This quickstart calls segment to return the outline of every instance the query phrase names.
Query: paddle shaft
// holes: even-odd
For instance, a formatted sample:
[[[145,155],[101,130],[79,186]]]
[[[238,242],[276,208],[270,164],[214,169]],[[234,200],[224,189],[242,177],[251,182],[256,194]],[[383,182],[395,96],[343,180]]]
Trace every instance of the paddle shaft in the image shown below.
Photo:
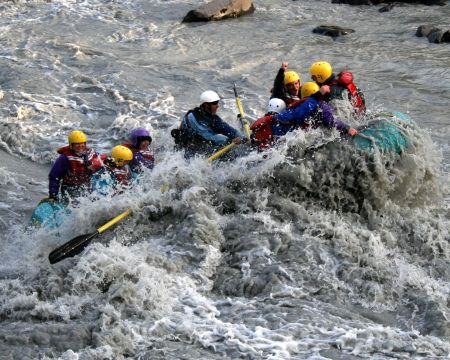
[[[251,131],[248,123],[245,119],[245,115],[243,109],[243,107],[237,91],[235,83],[233,88],[235,96],[236,104],[238,108],[240,114],[241,120],[243,123],[243,127],[245,131],[247,138],[250,139],[251,133]]]
[[[120,221],[124,218],[132,213],[132,211],[131,209],[127,209],[127,210],[117,216],[96,230],[100,234],[102,233],[110,227]]]
[[[216,159],[225,153],[229,151],[237,145],[235,143],[231,143],[226,146],[213,154],[209,157],[208,157],[207,161],[211,162],[212,161]]]
[[[80,235],[74,238],[57,248],[52,251],[49,255],[49,261],[52,265],[68,257],[72,257],[82,252],[86,246],[90,243],[90,241],[121,220],[127,216],[131,214],[132,210],[128,209],[109,221],[105,224],[97,229],[95,233],[89,234]]]

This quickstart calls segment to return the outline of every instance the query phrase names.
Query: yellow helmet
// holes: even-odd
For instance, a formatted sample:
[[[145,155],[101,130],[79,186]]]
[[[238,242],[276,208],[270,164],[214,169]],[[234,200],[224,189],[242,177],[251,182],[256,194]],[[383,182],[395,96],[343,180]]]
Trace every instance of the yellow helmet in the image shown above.
[[[84,132],[83,132],[79,130],[74,130],[69,133],[68,138],[69,145],[73,144],[74,143],[86,143],[87,141],[87,137]]]
[[[319,83],[324,83],[327,79],[331,77],[333,71],[331,66],[329,62],[324,61],[320,61],[312,64],[309,71],[314,80]]]
[[[284,85],[286,85],[293,82],[298,81],[299,81],[300,84],[300,77],[298,73],[294,71],[286,71],[284,75]]]
[[[301,88],[301,98],[304,98],[314,94],[320,90],[320,89],[319,85],[315,82],[307,82],[303,84]]]
[[[118,145],[113,148],[111,152],[111,155],[115,162],[117,166],[123,166],[125,165],[125,161],[129,161],[133,159],[133,155],[132,151],[128,148],[122,145]]]

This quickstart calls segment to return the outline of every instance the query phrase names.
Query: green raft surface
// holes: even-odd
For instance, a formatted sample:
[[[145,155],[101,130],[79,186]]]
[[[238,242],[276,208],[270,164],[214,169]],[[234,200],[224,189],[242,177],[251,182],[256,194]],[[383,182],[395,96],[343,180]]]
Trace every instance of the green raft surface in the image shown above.
[[[405,130],[408,127],[413,125],[413,122],[409,116],[400,112],[394,112],[390,113],[382,113],[378,115],[379,119],[371,121],[369,124],[359,129],[359,134],[353,137],[345,137],[357,149],[363,151],[374,151],[374,150],[395,152],[399,154],[409,146],[409,142]]]

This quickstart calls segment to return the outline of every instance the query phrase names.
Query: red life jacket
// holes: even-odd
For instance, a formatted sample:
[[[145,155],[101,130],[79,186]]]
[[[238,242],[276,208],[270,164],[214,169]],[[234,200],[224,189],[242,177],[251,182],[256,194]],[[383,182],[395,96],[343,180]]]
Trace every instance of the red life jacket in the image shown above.
[[[297,106],[298,106],[304,102],[307,98],[306,96],[305,98],[297,100],[294,101],[290,103],[287,107],[288,109],[295,108]]]
[[[271,124],[266,124],[262,126],[257,128],[252,134],[252,139],[256,144],[258,148],[258,150],[262,151],[263,150],[270,147],[273,143],[274,142],[274,138]]]
[[[63,175],[62,182],[62,186],[66,186],[75,187],[85,186],[90,187],[90,182],[91,176],[93,172],[87,166],[86,162],[94,163],[98,161],[98,156],[92,149],[86,148],[85,152],[86,156],[81,156],[72,151],[69,145],[67,145],[57,150],[58,153],[66,156],[69,162],[69,171]]]
[[[130,168],[126,164],[125,166],[119,167],[115,164],[113,159],[108,159],[111,161],[106,161],[105,163],[105,167],[110,173],[113,177],[117,185],[131,185],[132,175]]]
[[[327,85],[331,86],[339,86],[344,88],[348,90],[349,94],[349,98],[355,110],[359,113],[365,111],[365,100],[359,90],[356,86],[353,81],[353,74],[348,71],[341,71],[338,75],[334,81]]]
[[[285,100],[284,98],[287,107],[289,107],[296,103],[300,101],[303,101],[297,96],[292,96],[288,94],[287,93]]]

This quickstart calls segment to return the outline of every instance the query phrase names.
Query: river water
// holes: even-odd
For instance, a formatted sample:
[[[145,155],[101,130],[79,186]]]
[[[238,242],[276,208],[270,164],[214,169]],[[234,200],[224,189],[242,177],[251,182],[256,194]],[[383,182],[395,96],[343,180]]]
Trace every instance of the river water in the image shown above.
[[[242,18],[203,24],[180,24],[185,14],[199,5],[197,1],[180,0],[68,1],[0,1],[0,152],[3,160],[0,166],[0,254],[0,359],[405,359],[447,359],[450,353],[449,291],[450,287],[449,204],[450,138],[450,53],[448,45],[436,45],[414,35],[418,25],[429,24],[448,30],[450,7],[398,5],[389,13],[378,13],[378,7],[353,7],[322,1],[255,1],[256,13]],[[410,135],[411,146],[402,156],[377,154],[369,161],[341,148],[323,147],[316,156],[305,156],[306,147],[335,139],[338,134],[319,130],[293,133],[266,158],[254,153],[230,163],[209,164],[201,157],[188,162],[174,148],[169,132],[188,109],[197,105],[199,93],[210,88],[222,95],[220,115],[238,128],[232,86],[236,82],[246,113],[253,118],[263,115],[274,77],[283,59],[307,81],[309,64],[320,59],[330,61],[336,70],[350,69],[365,94],[369,115],[382,111],[402,111],[417,123]],[[59,230],[25,229],[31,212],[47,190],[47,175],[58,147],[65,145],[68,132],[75,128],[87,132],[90,146],[103,153],[125,140],[131,128],[142,126],[151,131],[157,165],[152,173],[145,173],[136,187],[124,195],[98,200],[85,198]],[[81,255],[50,266],[47,253],[77,235],[90,232],[130,206],[135,214],[98,238]],[[335,40],[311,33],[313,28],[322,24],[354,28],[357,32]]]

